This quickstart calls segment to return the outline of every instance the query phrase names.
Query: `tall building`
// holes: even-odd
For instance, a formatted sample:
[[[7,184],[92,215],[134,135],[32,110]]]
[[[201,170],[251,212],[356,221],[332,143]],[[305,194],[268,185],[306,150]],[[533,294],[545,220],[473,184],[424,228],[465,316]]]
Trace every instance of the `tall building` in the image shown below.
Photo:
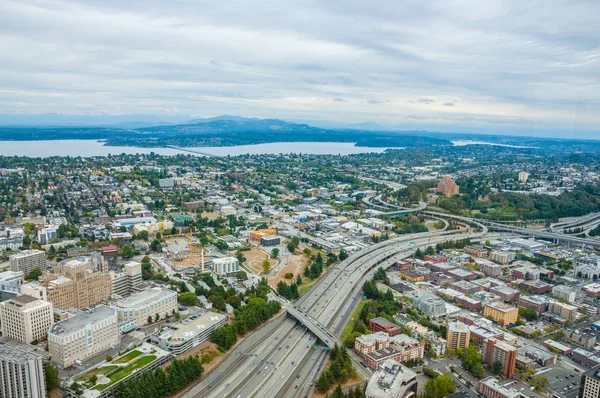
[[[132,261],[125,265],[123,271],[118,273],[114,272],[110,272],[112,287],[112,293],[123,297],[131,294],[137,291],[137,289],[142,283],[142,278],[141,263]]]
[[[103,352],[120,343],[120,336],[117,319],[117,311],[110,307],[101,306],[85,312],[79,311],[72,317],[54,324],[50,328],[48,332],[48,347],[52,361],[63,367],[69,366],[75,362]]]
[[[470,343],[470,331],[469,326],[461,322],[449,322],[447,330],[447,343],[448,349],[456,350],[459,349],[464,349],[468,347]]]
[[[490,338],[485,340],[482,346],[482,360],[491,368],[495,362],[501,363],[503,371],[502,374],[505,379],[513,378],[516,364],[517,350],[514,346],[500,340],[494,338]]]
[[[436,190],[436,192],[441,193],[445,196],[451,196],[459,194],[459,186],[453,181],[451,177],[447,175],[442,178],[438,183]]]
[[[496,322],[505,326],[509,324],[515,324],[518,318],[518,308],[510,306],[501,302],[492,302],[484,305],[484,317],[490,317]]]
[[[98,304],[109,297],[111,293],[111,282],[110,275],[92,271],[88,267],[88,263],[77,260],[72,260],[62,265],[62,270],[64,277],[72,280],[73,282],[76,303],[74,307],[80,309],[92,307]]]
[[[26,275],[33,271],[36,267],[43,271],[47,270],[46,256],[46,252],[39,250],[26,250],[10,256],[9,259],[10,266],[10,270],[15,272],[22,271]]]
[[[43,365],[44,357],[31,346],[8,338],[2,338],[0,341],[0,397],[21,398],[46,398],[46,388]]]
[[[223,257],[221,258],[216,258],[212,260],[213,268],[213,272],[218,275],[225,276],[237,273],[240,271],[239,262],[236,257]]]
[[[63,274],[58,275],[47,271],[38,282],[34,282],[23,285],[21,289],[22,293],[41,299],[52,302],[55,308],[70,309],[72,308],[83,309],[95,306],[108,298],[111,294],[111,282],[110,275],[97,272],[88,269],[87,265],[88,263],[77,260],[71,260],[62,265]]]
[[[163,319],[167,314],[170,315],[178,309],[177,298],[177,293],[171,290],[158,288],[154,288],[146,291],[139,292],[117,302],[116,306],[118,314],[118,322],[126,322],[135,319],[138,327],[148,323],[148,318],[154,319],[157,313]]]
[[[576,320],[578,312],[578,307],[571,305],[562,303],[558,301],[550,301],[548,309],[549,312],[558,315],[563,318],[567,320],[572,321]]]
[[[579,398],[600,398],[600,368],[597,367],[582,374],[580,381]]]
[[[523,183],[523,184],[526,183],[530,174],[524,171],[520,171],[518,175],[518,182]]]
[[[53,239],[58,238],[58,236],[56,228],[50,227],[39,229],[37,238],[39,243],[43,245],[49,244],[51,243]]]
[[[370,378],[364,394],[368,398],[409,398],[416,397],[418,384],[416,373],[398,362],[394,360],[385,360],[379,367]]]
[[[46,337],[48,329],[54,321],[52,303],[37,299],[27,295],[21,295],[7,301],[0,303],[0,321],[2,326],[3,336],[12,338],[25,343],[30,343],[36,340],[42,340]]]

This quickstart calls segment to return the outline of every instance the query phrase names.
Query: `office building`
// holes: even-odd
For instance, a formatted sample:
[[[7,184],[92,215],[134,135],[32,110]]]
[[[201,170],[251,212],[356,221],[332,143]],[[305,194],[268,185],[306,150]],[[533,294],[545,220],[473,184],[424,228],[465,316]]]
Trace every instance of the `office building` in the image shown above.
[[[548,299],[543,296],[521,296],[518,300],[518,305],[526,308],[534,310],[538,315],[540,315],[548,310]]]
[[[393,360],[386,360],[380,364],[379,368],[375,371],[369,380],[365,393],[365,398],[411,398],[416,397],[418,384],[417,379],[417,374],[397,361]]]
[[[504,326],[516,323],[518,316],[518,308],[510,306],[501,302],[492,302],[484,305],[484,317],[491,317],[495,321],[500,324]]]
[[[47,269],[46,256],[46,252],[39,250],[26,250],[10,256],[9,258],[10,270],[15,272],[22,271],[25,276],[32,272],[35,268],[39,268],[42,272]]]
[[[152,289],[135,293],[128,297],[117,302],[116,305],[119,323],[135,319],[138,327],[148,324],[149,319],[154,320],[157,313],[161,319],[176,312],[178,307],[177,300],[177,293],[171,290],[159,288],[152,288]]]
[[[51,303],[26,295],[21,295],[4,302],[0,303],[0,322],[2,326],[3,336],[11,338],[25,343],[29,343],[45,339],[47,334],[48,328],[54,323],[53,311],[53,307]]]
[[[101,306],[85,312],[79,311],[73,316],[65,320],[53,324],[48,331],[48,348],[53,362],[62,367],[68,367],[76,361],[80,361],[109,349],[120,343],[120,336],[117,319],[117,313],[115,309],[110,307]]]
[[[21,289],[22,294],[25,294],[42,300],[51,302],[55,308],[67,309],[76,308],[76,300],[74,286],[74,282],[70,279],[66,278],[50,273],[45,273],[40,281],[24,284]]]
[[[577,319],[578,307],[571,305],[562,303],[558,301],[550,301],[549,303],[548,310],[550,313],[558,315],[563,318],[569,321],[573,321]]]
[[[490,377],[483,379],[479,381],[479,391],[482,396],[486,398],[520,398],[522,394],[518,390],[511,388],[502,386],[499,381],[499,380],[491,376]]]
[[[24,281],[24,274],[20,271],[16,272],[12,271],[6,271],[4,272],[0,272],[0,302],[8,300],[15,297],[20,293],[22,285]]]
[[[208,311],[198,316],[198,318],[186,323],[179,323],[163,328],[160,334],[155,338],[161,348],[171,352],[175,355],[179,355],[195,347],[208,339],[214,329],[224,325],[227,319],[226,315]]]
[[[489,253],[487,249],[480,245],[469,245],[471,246],[467,246],[463,249],[465,254],[466,253],[476,257],[483,258],[487,258]]]
[[[7,338],[2,338],[0,341],[0,397],[13,398],[46,398],[46,388],[43,363],[45,358],[32,346]]]
[[[236,257],[224,257],[220,258],[215,258],[212,260],[213,272],[218,275],[225,276],[238,273],[240,270],[239,262]]]
[[[490,338],[485,340],[482,346],[482,360],[490,367],[492,367],[494,363],[499,362],[502,366],[502,374],[505,379],[513,378],[516,364],[517,350],[515,347],[503,341],[494,338]]]
[[[581,375],[579,393],[579,398],[600,398],[600,368],[595,368],[586,372]]]
[[[414,299],[413,304],[414,307],[425,314],[431,317],[441,317],[446,315],[446,305],[444,301],[438,297],[430,295],[425,295]]]
[[[136,292],[142,283],[142,268],[141,263],[132,261],[126,264],[121,272],[117,272],[111,271],[110,273],[112,289],[112,294],[118,295],[124,297]]]
[[[468,347],[470,343],[470,331],[469,326],[461,322],[448,322],[446,341],[447,339],[448,349],[456,350],[459,349],[464,349]]]
[[[503,273],[503,269],[502,265],[486,262],[481,265],[481,271],[488,276],[493,277],[497,277],[502,275]]]
[[[568,286],[562,285],[557,285],[552,288],[552,295],[559,299],[565,300],[566,301],[570,303],[574,303],[576,298],[576,294],[575,290]]]
[[[82,309],[95,306],[108,298],[111,293],[111,282],[110,275],[97,272],[88,269],[88,263],[77,260],[71,260],[62,265],[62,270],[64,277],[71,279],[74,283],[75,301],[75,308]]]

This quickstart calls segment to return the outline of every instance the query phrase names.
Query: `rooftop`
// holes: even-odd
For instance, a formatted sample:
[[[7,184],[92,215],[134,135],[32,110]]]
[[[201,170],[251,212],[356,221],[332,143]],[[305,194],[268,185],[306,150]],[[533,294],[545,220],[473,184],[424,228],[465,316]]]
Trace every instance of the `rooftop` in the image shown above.
[[[516,307],[514,307],[498,301],[499,302],[493,302],[485,304],[488,307],[490,307],[503,312],[507,312],[511,311],[516,310]]]
[[[87,325],[94,324],[110,317],[114,317],[116,313],[115,309],[110,307],[102,306],[89,311],[77,311],[74,316],[62,321],[55,323],[50,327],[49,334],[59,335],[65,333],[71,333],[86,328]]]
[[[120,308],[137,308],[142,306],[148,303],[177,294],[177,293],[171,290],[159,288],[152,288],[152,289],[136,293],[128,297],[117,302],[116,306]]]
[[[389,337],[386,333],[382,332],[377,332],[370,334],[366,335],[362,335],[356,338],[361,344],[372,344],[377,341],[380,340],[385,340],[389,339]]]
[[[465,333],[469,332],[469,327],[465,324],[461,322],[449,322],[448,325],[448,330],[449,330],[455,333]]]
[[[506,387],[505,387],[499,383],[499,380],[493,377],[489,377],[479,381],[479,383],[487,386],[493,389],[498,392],[503,396],[507,398],[518,398],[522,395],[518,390]]]
[[[20,252],[19,252],[10,256],[10,258],[14,258],[17,259],[22,258],[41,253],[45,253],[44,251],[38,250],[25,250]]]
[[[390,397],[403,396],[403,394],[398,394],[403,388],[407,388],[411,384],[416,381],[416,373],[394,360],[388,359],[381,363],[379,368],[370,379],[365,392],[367,396],[375,398],[386,398]]]
[[[165,331],[158,337],[162,340],[181,341],[187,341],[203,331],[212,327],[228,317],[227,316],[213,312],[207,311],[196,319],[192,321],[179,323],[171,326],[173,328]]]
[[[36,351],[35,347],[9,338],[4,337],[0,339],[0,356],[3,360],[19,364],[24,364],[32,360],[43,359],[45,357]]]

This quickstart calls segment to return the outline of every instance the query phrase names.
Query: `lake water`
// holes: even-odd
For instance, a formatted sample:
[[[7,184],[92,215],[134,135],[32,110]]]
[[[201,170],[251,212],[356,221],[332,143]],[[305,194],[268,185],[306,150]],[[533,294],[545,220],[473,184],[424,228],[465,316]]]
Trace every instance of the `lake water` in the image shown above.
[[[388,148],[357,147],[352,143],[328,142],[289,142],[223,147],[202,147],[175,149],[167,148],[147,148],[125,147],[104,146],[103,142],[92,140],[48,140],[44,141],[0,141],[0,156],[14,156],[43,157],[60,156],[85,157],[102,156],[122,154],[148,154],[152,152],[163,155],[191,154],[202,155],[225,156],[229,155],[233,156],[247,154],[284,154],[288,153],[345,155],[372,152],[379,153],[383,152]]]
[[[457,140],[455,141],[451,141],[454,146],[478,145],[486,145],[503,147],[518,148],[534,148],[536,147],[525,146],[521,146],[505,144],[495,143],[482,141],[466,140]]]

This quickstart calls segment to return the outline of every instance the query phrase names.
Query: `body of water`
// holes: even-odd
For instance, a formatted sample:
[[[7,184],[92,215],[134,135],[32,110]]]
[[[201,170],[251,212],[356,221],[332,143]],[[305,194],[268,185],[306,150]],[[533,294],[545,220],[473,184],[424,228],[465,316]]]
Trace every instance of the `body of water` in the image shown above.
[[[533,148],[535,147],[525,146],[521,146],[495,143],[482,141],[464,140],[458,140],[454,141],[451,141],[454,146],[478,145],[487,145],[503,147],[518,148]]]
[[[372,152],[379,153],[383,152],[388,148],[357,147],[352,143],[330,142],[289,142],[223,147],[200,147],[176,149],[172,148],[148,148],[126,147],[104,146],[104,142],[93,140],[47,140],[43,141],[0,141],[0,156],[12,156],[45,157],[58,156],[87,157],[126,154],[148,154],[152,152],[163,155],[191,154],[200,156],[205,155],[219,156],[251,154],[285,154],[289,153],[345,155]]]

